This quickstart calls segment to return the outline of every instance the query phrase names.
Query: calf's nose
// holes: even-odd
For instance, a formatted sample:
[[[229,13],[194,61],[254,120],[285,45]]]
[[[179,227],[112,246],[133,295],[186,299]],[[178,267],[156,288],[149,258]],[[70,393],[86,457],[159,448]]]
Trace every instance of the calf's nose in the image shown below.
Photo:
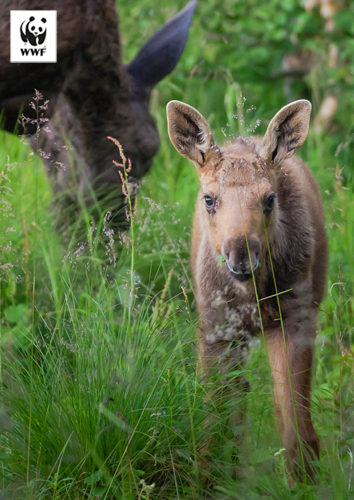
[[[251,235],[253,236],[243,236],[239,237],[231,236],[227,236],[224,240],[222,248],[222,254],[226,261],[227,265],[231,272],[237,275],[252,275],[252,270],[256,270],[259,264],[259,260],[261,251],[261,243],[259,237]]]

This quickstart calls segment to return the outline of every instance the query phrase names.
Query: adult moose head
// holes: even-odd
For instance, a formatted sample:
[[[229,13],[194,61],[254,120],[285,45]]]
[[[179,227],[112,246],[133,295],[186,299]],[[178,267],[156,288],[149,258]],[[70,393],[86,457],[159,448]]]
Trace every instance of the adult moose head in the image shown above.
[[[223,374],[237,370],[247,339],[263,330],[267,346],[274,383],[274,392],[280,430],[289,461],[298,477],[302,479],[306,474],[313,475],[312,461],[319,458],[318,438],[312,424],[310,411],[311,375],[318,308],[323,296],[326,280],[327,244],[320,195],[316,184],[307,166],[292,154],[306,141],[312,104],[305,100],[299,100],[284,107],[272,119],[263,138],[239,137],[222,147],[216,144],[208,122],[196,109],[175,100],[167,105],[168,127],[170,138],[177,151],[196,165],[200,183],[193,226],[192,249],[192,264],[198,308],[201,318],[199,341],[200,352],[207,372]],[[231,391],[230,400],[237,400],[237,392],[244,386],[238,377],[226,378],[224,392]],[[239,422],[240,413],[233,416]]]
[[[51,0],[2,0],[0,8],[0,103],[2,128],[11,132],[24,132],[18,125],[18,116],[23,112],[24,116],[35,118],[35,113],[30,104],[36,88],[50,102],[45,116],[50,119],[39,135],[39,145],[50,177],[57,193],[64,193],[67,204],[77,201],[78,193],[88,200],[100,199],[108,196],[104,206],[105,210],[121,205],[120,177],[116,167],[111,162],[117,158],[117,149],[107,136],[118,138],[132,164],[131,176],[139,180],[148,170],[159,147],[159,135],[154,121],[148,110],[150,94],[153,87],[174,69],[184,49],[195,4],[193,0],[179,13],[155,33],[144,45],[133,61],[125,67],[122,63],[117,15],[114,0],[65,0],[58,2]],[[10,64],[10,10],[57,10],[57,64],[15,63]],[[34,133],[37,127],[28,123],[26,132]],[[73,146],[73,151],[68,151],[66,145],[69,141]]]

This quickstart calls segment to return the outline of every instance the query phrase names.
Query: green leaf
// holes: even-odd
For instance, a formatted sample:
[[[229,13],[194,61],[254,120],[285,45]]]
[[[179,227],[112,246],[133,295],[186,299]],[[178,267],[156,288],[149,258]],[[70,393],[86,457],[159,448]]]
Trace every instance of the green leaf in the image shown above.
[[[237,377],[244,374],[245,372],[245,370],[235,370],[231,372],[226,374],[225,377],[226,378],[230,379],[236,377]]]
[[[222,263],[226,262],[225,258],[221,255],[218,263],[217,266],[218,268]]]
[[[255,465],[269,460],[274,458],[274,457],[273,453],[279,450],[277,449],[279,448],[271,448],[266,450],[262,449],[254,450],[250,455],[249,460],[250,464],[254,466]]]
[[[6,320],[12,323],[17,323],[25,319],[25,311],[27,310],[27,306],[24,304],[18,304],[20,305],[10,306],[6,309],[5,309],[4,313]]]
[[[20,327],[19,325],[16,325],[11,329],[14,340],[14,345],[17,349],[26,348],[29,344],[30,342],[28,338],[24,327],[20,323]]]
[[[238,492],[236,495],[236,492],[229,490],[221,486],[215,486],[214,489],[223,492],[221,493],[225,493],[229,496],[233,498],[238,498]]]
[[[335,396],[334,389],[327,384],[321,384],[314,392],[314,394],[317,398],[322,399],[329,400],[333,400]]]
[[[94,484],[99,481],[102,477],[102,470],[98,470],[95,472],[90,476],[85,479],[84,482],[89,485]]]
[[[107,490],[107,486],[101,485],[100,486],[96,486],[92,491],[92,495],[95,496],[99,496],[103,495],[106,491]]]

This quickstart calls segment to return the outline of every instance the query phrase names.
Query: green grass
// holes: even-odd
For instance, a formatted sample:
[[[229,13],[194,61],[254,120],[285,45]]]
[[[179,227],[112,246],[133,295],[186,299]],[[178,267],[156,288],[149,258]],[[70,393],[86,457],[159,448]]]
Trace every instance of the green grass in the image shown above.
[[[55,209],[51,209],[51,190],[40,161],[17,137],[0,133],[0,181],[2,202],[0,241],[1,258],[0,387],[0,497],[8,499],[167,499],[336,499],[354,499],[354,446],[353,323],[354,219],[351,132],[336,128],[333,133],[315,137],[312,127],[300,155],[307,161],[322,190],[329,244],[329,266],[328,285],[319,320],[313,386],[313,423],[322,443],[317,485],[301,484],[289,488],[280,439],[276,434],[267,356],[261,341],[255,341],[243,370],[251,385],[251,391],[233,405],[247,406],[244,428],[226,429],[230,405],[226,403],[206,432],[203,422],[216,411],[207,399],[208,387],[216,382],[202,380],[196,347],[197,312],[193,295],[189,259],[190,232],[198,181],[194,168],[176,154],[167,136],[165,106],[169,99],[177,98],[197,107],[209,119],[219,143],[262,120],[255,133],[264,133],[266,123],[284,103],[280,85],[269,92],[268,99],[260,102],[257,93],[261,83],[238,84],[215,62],[217,73],[213,78],[189,71],[197,62],[198,42],[208,21],[206,6],[202,6],[179,70],[152,92],[152,110],[161,133],[161,149],[140,191],[134,230],[115,237],[113,246],[103,222],[88,230],[85,239],[66,241],[54,229]],[[141,0],[141,11],[121,6],[123,28],[133,22],[142,28],[138,33],[149,34],[171,13],[166,1],[164,18],[144,19],[148,3]],[[200,451],[207,435],[215,434],[218,445],[206,465]],[[245,113],[245,124],[231,118],[241,91],[247,99],[244,109],[257,108]],[[124,42],[128,55],[132,55],[135,37],[126,35]],[[239,455],[239,479],[233,479],[233,454]],[[309,82],[314,101],[321,89],[316,80]],[[235,451],[235,435],[244,432],[244,443]],[[334,155],[339,143],[345,144],[339,156]],[[206,40],[207,47],[214,47],[212,39]]]

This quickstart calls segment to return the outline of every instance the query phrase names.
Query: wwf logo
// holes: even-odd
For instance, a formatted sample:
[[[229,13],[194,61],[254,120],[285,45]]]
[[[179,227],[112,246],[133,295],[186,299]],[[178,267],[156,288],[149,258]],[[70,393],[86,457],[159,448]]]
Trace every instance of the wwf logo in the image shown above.
[[[10,63],[56,63],[57,59],[57,11],[53,10],[10,10]],[[41,4],[51,3],[61,3],[59,2],[44,2],[33,2]],[[17,4],[28,4],[32,2],[17,2]],[[0,5],[5,1],[0,0]]]
[[[36,21],[34,16],[30,16],[29,21],[23,21],[20,28],[20,32],[22,41],[26,43],[29,42],[33,46],[38,46],[43,44],[46,38],[47,31],[46,26],[46,22],[47,22],[46,18],[42,17],[41,19]]]

